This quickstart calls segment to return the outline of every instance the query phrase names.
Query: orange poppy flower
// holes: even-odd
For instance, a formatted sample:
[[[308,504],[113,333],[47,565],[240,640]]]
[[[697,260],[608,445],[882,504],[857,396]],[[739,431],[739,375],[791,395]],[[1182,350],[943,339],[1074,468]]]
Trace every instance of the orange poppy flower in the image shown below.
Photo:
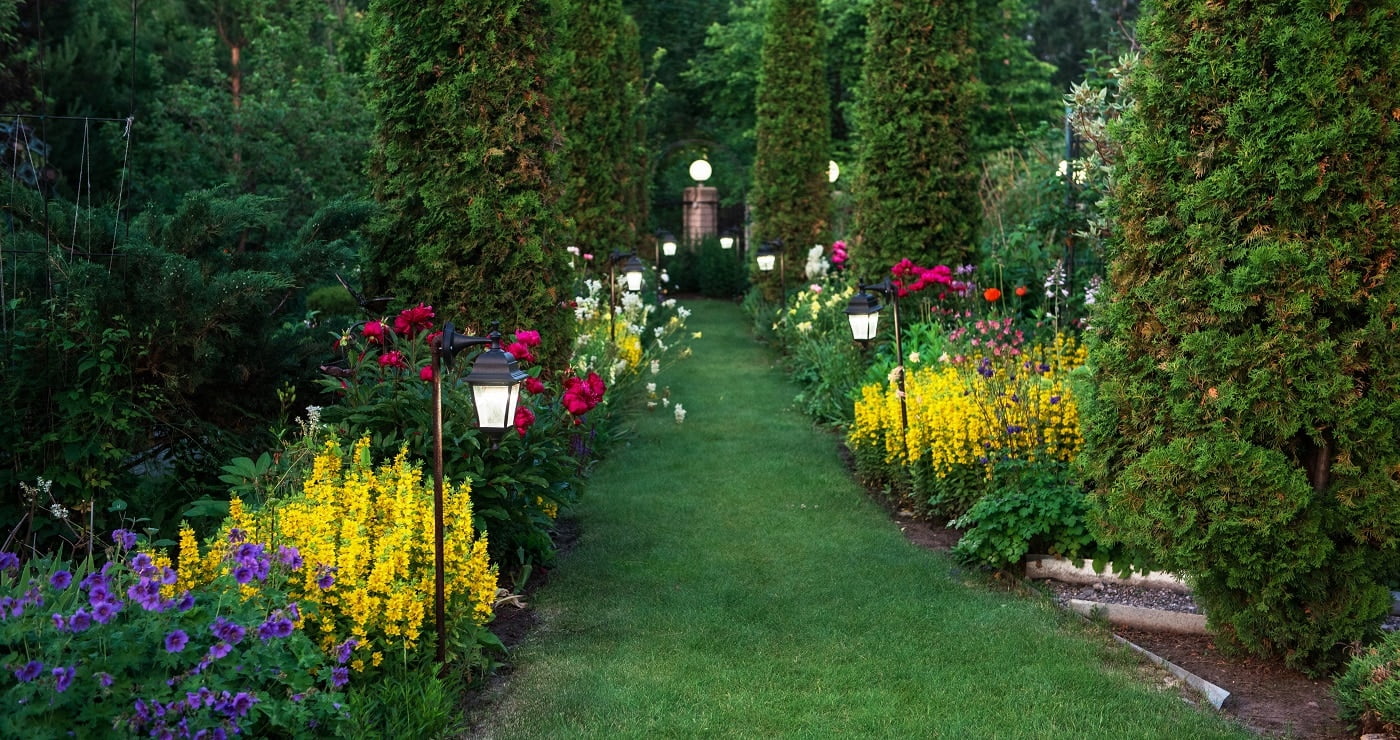
[[[997,300],[1001,297],[1001,291],[996,288],[989,288],[984,291],[984,298],[989,302],[993,302]]]
[[[1028,293],[1028,288],[1023,285],[1016,288],[1014,292],[1017,297],[1025,297]]]

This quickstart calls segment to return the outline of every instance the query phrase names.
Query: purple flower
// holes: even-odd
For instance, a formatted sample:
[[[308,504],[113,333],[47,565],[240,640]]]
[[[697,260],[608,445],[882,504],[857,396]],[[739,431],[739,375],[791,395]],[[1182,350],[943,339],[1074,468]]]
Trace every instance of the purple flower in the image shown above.
[[[234,544],[243,542],[245,539],[245,533],[239,528],[235,527],[231,528],[227,538],[229,542]]]
[[[185,647],[189,640],[189,636],[183,631],[177,629],[167,635],[164,641],[165,650],[169,653],[181,652]]]
[[[5,551],[0,551],[0,572],[11,570],[18,570],[20,563],[18,555]]]
[[[138,583],[130,587],[127,592],[128,597],[139,604],[148,611],[155,612],[165,611],[160,594],[160,586],[158,582],[143,577]]]
[[[278,558],[280,562],[293,570],[299,570],[303,565],[303,560],[299,553],[298,549],[294,547],[280,546],[278,550]]]
[[[1049,403],[1053,405],[1057,404],[1061,401],[1061,397],[1057,395],[1049,397]]]
[[[226,642],[221,641],[211,646],[209,653],[209,657],[214,660],[222,659],[228,655],[232,650],[232,646]]]
[[[168,567],[161,568],[160,577],[160,581],[162,585],[174,585],[178,582],[178,577],[175,571]]]
[[[55,613],[52,616],[57,631],[62,632],[67,630],[67,621],[63,614]]]
[[[233,697],[229,705],[231,712],[230,716],[234,716],[241,717],[247,714],[253,705],[259,701],[257,697],[247,692],[240,692]]]
[[[175,605],[178,610],[182,612],[188,611],[190,609],[195,605],[195,598],[189,590],[185,590],[182,594],[180,598]]]
[[[247,584],[253,580],[254,576],[254,569],[248,565],[240,564],[234,568],[233,575],[239,584]]]
[[[348,669],[343,666],[336,666],[332,672],[332,684],[333,688],[339,688],[348,683],[349,679]]]
[[[53,588],[57,590],[66,590],[72,582],[72,577],[71,573],[65,570],[58,570],[50,578],[50,583]]]
[[[335,568],[322,564],[318,565],[318,576],[316,580],[316,585],[322,590],[329,590],[334,584],[334,576]]]
[[[22,682],[28,682],[32,681],[39,676],[43,669],[43,664],[38,661],[30,661],[22,667],[14,672],[17,679]]]
[[[294,630],[292,622],[284,618],[270,617],[259,628],[258,633],[260,638],[265,642],[278,638],[284,638],[290,636]]]
[[[348,662],[352,656],[353,651],[358,645],[358,641],[351,637],[337,647],[336,652],[337,662],[342,665]]]
[[[115,544],[123,549],[130,550],[135,548],[138,542],[137,535],[125,529],[117,529],[112,534],[112,538]]]
[[[217,617],[211,625],[211,632],[218,638],[232,645],[237,644],[243,639],[246,633],[245,628],[222,617]]]
[[[105,672],[101,672],[97,674],[98,681],[101,687],[106,688],[110,687],[114,681],[113,677],[109,674]]]
[[[55,688],[56,692],[61,693],[65,692],[71,685],[75,674],[75,668],[71,666],[66,667],[61,667],[52,669],[52,674],[55,678]]]
[[[92,620],[90,615],[84,609],[79,608],[68,621],[68,627],[69,631],[76,633],[85,631],[91,627]]]
[[[146,553],[138,553],[131,558],[129,564],[131,569],[139,574],[146,575],[147,571],[153,570],[154,566],[151,557]]]
[[[103,601],[93,605],[92,618],[100,624],[107,624],[121,609],[122,602],[118,601]]]

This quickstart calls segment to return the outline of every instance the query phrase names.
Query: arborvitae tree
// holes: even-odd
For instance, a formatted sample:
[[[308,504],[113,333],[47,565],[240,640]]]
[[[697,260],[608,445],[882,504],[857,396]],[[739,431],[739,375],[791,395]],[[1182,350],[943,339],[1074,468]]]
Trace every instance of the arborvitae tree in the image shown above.
[[[1031,51],[1028,34],[1033,17],[1024,0],[998,0],[979,4],[975,32],[981,96],[975,113],[976,151],[977,156],[1022,144],[1028,135],[1039,130],[1048,122],[1059,122],[1063,116],[1061,96],[1049,83],[1056,67],[1036,59]]]
[[[754,217],[753,233],[756,243],[780,240],[789,270],[799,269],[807,249],[826,240],[831,206],[827,178],[830,141],[830,106],[825,72],[823,35],[818,0],[773,0],[767,17],[757,98],[756,154],[753,195]],[[769,293],[778,285],[778,275],[771,276]]]
[[[1291,665],[1325,669],[1347,644],[1373,633],[1390,605],[1400,531],[1400,315],[1400,274],[1394,271],[1400,227],[1400,16],[1394,3],[1218,3],[1205,0],[1166,0],[1139,25],[1146,56],[1131,84],[1139,105],[1128,115],[1117,189],[1116,242],[1110,245],[1109,300],[1094,321],[1095,389],[1083,406],[1086,448],[1080,456],[1106,534],[1150,553],[1163,567],[1188,574],[1213,628],[1257,654],[1282,654]]]
[[[369,174],[384,215],[374,224],[364,272],[371,290],[391,292],[405,304],[430,303],[441,317],[482,332],[497,319],[506,333],[520,327],[540,330],[545,344],[542,355],[555,363],[566,362],[571,345],[571,315],[559,306],[567,297],[560,285],[569,274],[564,246],[557,240],[559,179],[555,173],[559,133],[546,85],[550,48],[548,3],[544,0],[428,0],[410,3],[375,0],[370,8],[377,35],[369,66],[377,124]]]
[[[585,251],[603,255],[614,249],[628,251],[638,247],[638,235],[645,231],[645,184],[647,169],[641,110],[642,76],[639,42],[635,24],[623,11],[621,0],[561,0],[557,6],[561,16],[559,39],[561,73],[555,95],[564,130],[568,174],[560,207],[573,223],[572,232],[565,237]]]
[[[977,58],[971,44],[974,11],[972,0],[877,0],[872,5],[867,34],[869,40],[858,104],[858,170],[853,190],[856,201],[856,238],[851,253],[866,270],[880,270],[906,257],[922,263],[962,264],[970,260],[980,213],[972,154],[973,140],[971,117],[975,103]]]

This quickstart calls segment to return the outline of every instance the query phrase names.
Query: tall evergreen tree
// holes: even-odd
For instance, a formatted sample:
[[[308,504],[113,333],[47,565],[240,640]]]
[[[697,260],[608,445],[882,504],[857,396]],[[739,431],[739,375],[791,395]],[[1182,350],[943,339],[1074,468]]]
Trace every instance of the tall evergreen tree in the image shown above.
[[[1146,56],[1130,85],[1139,102],[1128,118],[1117,189],[1116,242],[1110,245],[1109,302],[1096,318],[1092,358],[1097,384],[1083,411],[1087,447],[1080,457],[1107,535],[1150,552],[1163,567],[1191,575],[1199,599],[1214,629],[1257,654],[1281,654],[1294,665],[1322,668],[1339,657],[1342,647],[1373,632],[1390,606],[1400,525],[1400,351],[1394,339],[1400,326],[1400,275],[1394,271],[1400,221],[1400,21],[1394,3],[1221,4],[1204,0],[1166,0],[1138,25]]]
[[[635,22],[623,12],[621,0],[563,0],[557,5],[561,15],[559,43],[561,68],[568,71],[555,77],[561,83],[554,93],[564,129],[568,172],[560,207],[574,225],[567,239],[589,253],[606,254],[613,249],[628,251],[637,248],[640,234],[646,231],[646,196],[647,160],[642,113],[642,75],[639,40]]]
[[[786,262],[795,268],[801,264],[800,258],[812,244],[826,241],[829,224],[830,201],[826,174],[830,151],[830,107],[824,61],[824,42],[818,0],[773,0],[767,18],[757,99],[756,154],[753,195],[754,217],[753,234],[758,242],[781,241]],[[769,292],[779,283],[775,275],[768,287]]]
[[[520,327],[540,330],[545,343],[543,356],[563,363],[571,347],[571,317],[560,308],[568,257],[558,239],[558,128],[546,85],[550,48],[550,10],[546,0],[428,0],[412,3],[377,0],[370,7],[377,34],[370,61],[376,128],[369,175],[384,214],[374,225],[365,267],[367,282],[374,290],[391,292],[406,303],[427,302],[444,318],[484,331],[490,321],[501,320],[504,332]]]
[[[1028,135],[1039,130],[1047,123],[1061,121],[1063,114],[1061,96],[1049,82],[1056,70],[1053,65],[1037,60],[1032,53],[1027,35],[1034,17],[1025,0],[998,0],[979,3],[975,39],[979,62],[978,76],[981,93],[975,116],[976,152],[978,156],[1021,144]]]
[[[856,238],[851,253],[866,270],[880,270],[905,257],[924,262],[962,264],[971,258],[979,212],[973,156],[972,112],[977,100],[976,76],[977,58],[972,46],[974,12],[972,0],[876,0],[872,6],[868,29],[868,45],[858,105],[858,172],[853,190],[856,201]]]

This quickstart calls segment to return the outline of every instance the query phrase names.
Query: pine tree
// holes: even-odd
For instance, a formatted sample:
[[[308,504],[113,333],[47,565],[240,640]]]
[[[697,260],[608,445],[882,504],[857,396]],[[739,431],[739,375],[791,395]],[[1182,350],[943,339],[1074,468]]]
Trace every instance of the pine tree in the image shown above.
[[[972,110],[976,103],[976,55],[971,44],[974,15],[972,0],[876,0],[872,6],[868,29],[868,44],[858,105],[858,171],[854,186],[856,233],[852,254],[866,270],[882,270],[905,256],[921,263],[961,264],[970,261],[979,215],[973,156]]]
[[[1111,300],[1093,321],[1098,333],[1091,354],[1097,382],[1083,412],[1087,446],[1080,458],[1107,535],[1151,553],[1163,567],[1191,575],[1198,598],[1216,631],[1258,654],[1281,654],[1293,665],[1323,669],[1340,657],[1340,648],[1373,632],[1392,601],[1384,583],[1394,575],[1400,526],[1400,353],[1394,338],[1400,326],[1400,276],[1393,271],[1400,228],[1400,21],[1395,4],[1223,4],[1198,0],[1160,2],[1139,25],[1146,56],[1130,85],[1139,102],[1127,121],[1117,189],[1116,240],[1109,248]]]
[[[365,271],[370,288],[390,292],[406,303],[426,302],[435,307],[438,316],[483,332],[490,321],[501,320],[503,332],[525,327],[540,331],[545,343],[541,356],[565,363],[571,346],[571,316],[560,307],[567,270],[565,246],[558,241],[558,128],[546,85],[550,48],[550,11],[546,0],[428,0],[411,3],[377,0],[370,5],[377,36],[369,64],[377,123],[370,170],[375,196],[385,212],[374,225]]]
[[[824,60],[825,56],[819,4],[816,0],[773,0],[766,20],[757,104],[758,114],[756,130],[757,157],[754,166],[754,237],[757,242],[781,241],[786,264],[796,267],[811,244],[825,242],[829,223],[830,200],[827,173],[830,151],[830,107]],[[777,284],[777,276],[773,276],[768,286],[770,294]]]
[[[605,254],[614,249],[630,251],[638,247],[639,235],[645,231],[647,162],[641,106],[642,76],[639,40],[635,23],[623,12],[621,0],[571,0],[560,3],[560,66],[568,72],[556,76],[561,83],[554,93],[564,126],[568,171],[560,207],[574,224],[569,241],[587,252]]]

